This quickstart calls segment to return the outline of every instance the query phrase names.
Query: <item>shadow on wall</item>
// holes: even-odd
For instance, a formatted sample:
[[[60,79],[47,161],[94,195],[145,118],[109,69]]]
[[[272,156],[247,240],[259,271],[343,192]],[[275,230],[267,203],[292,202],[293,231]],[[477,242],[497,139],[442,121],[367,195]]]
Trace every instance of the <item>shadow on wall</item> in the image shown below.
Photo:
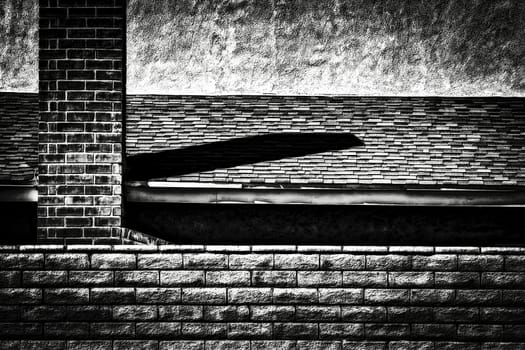
[[[146,204],[130,203],[126,205],[127,227],[176,243],[187,244],[332,244],[394,244],[443,245],[525,245],[525,229],[522,222],[525,212],[524,208],[424,207],[351,206],[260,205],[246,205],[226,204],[222,205],[188,204]]]
[[[338,150],[364,145],[362,141],[350,133],[276,133],[228,140],[154,153],[136,155],[128,157],[126,163],[128,180],[145,180],[187,174],[262,162]]]
[[[0,220],[1,224],[0,229],[0,244],[8,245],[21,244],[35,244],[37,237],[37,204],[33,202],[0,202]]]

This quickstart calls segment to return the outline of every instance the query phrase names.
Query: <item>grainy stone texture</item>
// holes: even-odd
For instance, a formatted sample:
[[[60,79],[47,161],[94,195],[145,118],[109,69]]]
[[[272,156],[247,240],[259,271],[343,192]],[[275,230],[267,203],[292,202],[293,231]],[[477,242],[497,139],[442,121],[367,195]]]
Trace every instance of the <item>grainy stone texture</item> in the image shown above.
[[[301,254],[292,245],[287,252],[257,254],[260,247],[247,247],[243,254],[233,247],[231,252],[224,246],[219,255],[202,247],[200,253],[183,246],[169,247],[170,253],[160,253],[161,248],[128,249],[124,246],[98,246],[96,250],[72,246],[67,247],[0,247],[0,259],[6,264],[0,265],[0,349],[183,349],[196,350],[219,349],[290,349],[294,350],[397,349],[476,349],[525,349],[525,272],[520,266],[524,252],[503,249],[466,252],[462,249],[450,247],[442,253],[421,256],[422,251],[434,252],[439,249],[427,247],[388,254],[388,246],[360,250],[341,246],[337,256],[312,248]],[[364,262],[373,262],[368,268]]]

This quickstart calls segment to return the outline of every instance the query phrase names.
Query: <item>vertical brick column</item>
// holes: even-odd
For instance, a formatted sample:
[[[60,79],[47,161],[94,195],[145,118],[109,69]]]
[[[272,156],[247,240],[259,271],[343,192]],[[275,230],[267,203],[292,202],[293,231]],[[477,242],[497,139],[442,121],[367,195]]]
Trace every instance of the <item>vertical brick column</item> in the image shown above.
[[[123,119],[125,88],[125,0],[40,0],[39,84],[39,103],[40,107],[39,136],[39,198],[38,202],[39,240],[51,243],[116,243],[120,238],[122,190]]]

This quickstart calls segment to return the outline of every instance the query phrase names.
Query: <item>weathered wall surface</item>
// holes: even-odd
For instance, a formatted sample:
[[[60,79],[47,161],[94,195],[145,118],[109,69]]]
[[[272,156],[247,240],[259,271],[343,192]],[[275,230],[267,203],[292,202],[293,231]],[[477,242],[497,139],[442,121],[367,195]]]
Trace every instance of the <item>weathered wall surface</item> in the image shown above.
[[[512,95],[525,96],[525,2],[518,0],[485,1],[477,0],[423,2],[384,0],[367,1],[363,0],[256,0],[152,1],[130,0],[128,10],[128,80],[130,93],[255,93],[332,94]],[[38,4],[37,0],[1,0],[0,5],[0,90],[37,91]]]
[[[95,246],[88,250],[85,246],[9,247],[3,246],[0,256],[0,349],[117,349],[176,349],[180,350],[227,349],[341,350],[360,349],[469,349],[523,349],[525,329],[525,250],[518,248],[434,247],[375,247],[242,246],[238,247],[190,246],[139,247],[135,246]]]
[[[0,0],[0,90],[19,91],[37,91],[38,85],[38,66],[37,62],[38,58],[38,1],[34,0]]]
[[[525,2],[518,0],[481,1],[477,0],[450,1],[344,0],[256,0],[152,1],[130,0],[128,9],[128,92],[133,93],[199,93],[203,94],[232,93],[322,94],[467,95],[525,95]]]

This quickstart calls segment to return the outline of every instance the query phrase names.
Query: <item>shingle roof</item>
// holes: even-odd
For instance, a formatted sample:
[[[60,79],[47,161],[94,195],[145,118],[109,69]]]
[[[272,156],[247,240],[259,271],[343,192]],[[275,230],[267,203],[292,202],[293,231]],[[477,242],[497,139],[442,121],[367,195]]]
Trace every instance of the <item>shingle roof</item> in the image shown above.
[[[178,149],[255,136],[283,133],[351,133],[359,138],[365,145],[349,148],[170,177],[169,181],[187,181],[300,186],[304,185],[361,187],[378,185],[467,187],[472,186],[525,186],[525,98],[442,98],[420,97],[342,97],[244,96],[144,96],[129,95],[127,106],[127,156]],[[38,94],[0,92],[0,183],[29,183],[37,169]]]
[[[38,150],[37,146],[38,138],[38,95],[30,93],[18,93],[0,92],[0,183],[30,183],[35,177],[38,160]]]
[[[128,97],[126,147],[128,156],[177,149],[252,136],[286,132],[351,133],[364,142],[363,146],[262,162],[169,177],[169,181],[223,182],[227,183],[338,186],[372,186],[379,185],[468,187],[473,186],[525,186],[525,99],[488,97],[473,98],[439,97],[340,97],[320,96],[316,97],[278,96],[167,96],[139,95]]]

